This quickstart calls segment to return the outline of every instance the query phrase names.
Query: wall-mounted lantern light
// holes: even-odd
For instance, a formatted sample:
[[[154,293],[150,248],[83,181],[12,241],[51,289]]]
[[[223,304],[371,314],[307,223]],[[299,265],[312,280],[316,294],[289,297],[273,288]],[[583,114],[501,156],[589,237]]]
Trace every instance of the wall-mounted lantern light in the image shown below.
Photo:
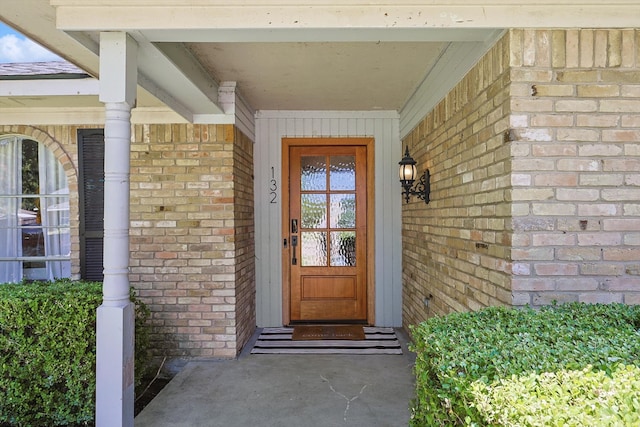
[[[417,176],[416,161],[411,157],[407,145],[404,157],[399,163],[399,177],[403,189],[402,194],[404,195],[406,203],[408,203],[411,195],[414,195],[428,204],[430,200],[430,173],[427,168],[413,188],[412,187]]]

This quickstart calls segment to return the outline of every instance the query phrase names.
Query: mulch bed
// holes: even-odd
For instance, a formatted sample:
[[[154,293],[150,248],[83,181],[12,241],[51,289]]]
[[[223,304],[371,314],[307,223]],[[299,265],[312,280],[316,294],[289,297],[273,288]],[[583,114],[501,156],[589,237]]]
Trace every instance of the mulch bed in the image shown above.
[[[150,378],[142,380],[142,384],[145,384],[146,391],[141,392],[140,396],[136,397],[134,408],[134,415],[136,416],[155,398],[166,385],[170,382],[171,378],[165,377],[157,377],[155,378]]]

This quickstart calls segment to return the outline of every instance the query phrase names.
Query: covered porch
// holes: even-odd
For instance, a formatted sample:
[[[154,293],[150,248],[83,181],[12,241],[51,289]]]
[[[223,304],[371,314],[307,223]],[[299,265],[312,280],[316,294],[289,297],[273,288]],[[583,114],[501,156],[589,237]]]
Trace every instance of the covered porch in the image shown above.
[[[289,304],[283,240],[290,238],[282,201],[289,188],[283,164],[283,138],[372,138],[367,256],[367,323],[400,328],[430,316],[491,305],[541,305],[557,299],[638,303],[637,235],[639,217],[637,180],[638,90],[633,78],[638,72],[637,4],[627,0],[605,5],[595,2],[500,2],[489,6],[461,0],[431,4],[352,1],[345,4],[256,1],[230,6],[224,2],[192,1],[177,5],[169,1],[29,0],[20,4],[3,0],[0,18],[100,80],[98,88],[78,95],[54,93],[66,103],[52,107],[40,103],[32,87],[18,94],[3,92],[2,131],[30,135],[58,150],[70,176],[76,174],[77,127],[104,127],[105,149],[105,197],[111,209],[104,223],[104,297],[98,344],[98,425],[132,425],[132,321],[128,299],[130,284],[151,304],[157,354],[178,358],[234,358],[245,346],[256,327],[286,324]],[[398,162],[408,145],[420,171],[431,169],[433,196],[430,205],[415,199],[404,206],[397,177]],[[80,279],[80,253],[72,255],[72,275]],[[73,227],[78,249],[80,240],[77,223]],[[606,231],[604,249],[598,236]]]

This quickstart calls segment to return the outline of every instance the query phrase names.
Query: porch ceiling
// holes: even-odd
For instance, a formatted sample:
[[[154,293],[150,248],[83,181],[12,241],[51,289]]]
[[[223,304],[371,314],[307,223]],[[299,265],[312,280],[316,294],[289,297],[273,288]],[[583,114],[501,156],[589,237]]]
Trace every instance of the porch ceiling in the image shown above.
[[[446,45],[442,43],[427,42],[400,43],[396,42],[286,42],[282,43],[189,43],[185,46],[201,61],[205,68],[219,81],[235,81],[251,106],[258,110],[399,110],[424,77]]]
[[[485,53],[480,49],[460,48],[494,40],[503,28],[518,26],[624,26],[639,7],[634,0],[619,0],[603,6],[599,0],[576,1],[542,0],[529,2],[502,0],[488,3],[480,0],[452,0],[439,2],[363,0],[337,2],[333,1],[255,0],[232,5],[223,0],[109,0],[0,0],[0,19],[97,78],[99,69],[99,32],[104,31],[126,31],[137,41],[139,52],[139,83],[143,92],[138,107],[157,106],[160,101],[189,121],[199,121],[223,111],[214,98],[221,81],[236,81],[239,92],[254,110],[401,110],[419,87],[433,88],[438,95],[447,79],[444,64],[456,64],[455,51],[466,56],[465,65]],[[38,106],[38,97],[33,95],[22,103],[30,107]],[[73,96],[56,103],[74,103]],[[1,109],[9,103],[0,103]]]

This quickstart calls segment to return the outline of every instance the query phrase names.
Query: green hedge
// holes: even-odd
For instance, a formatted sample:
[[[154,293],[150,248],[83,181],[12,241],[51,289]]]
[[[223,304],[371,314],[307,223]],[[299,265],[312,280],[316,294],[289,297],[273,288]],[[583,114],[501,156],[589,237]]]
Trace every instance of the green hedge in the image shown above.
[[[96,310],[102,300],[102,284],[93,282],[74,282],[63,280],[46,283],[0,284],[0,424],[24,426],[88,425],[93,423],[95,406]],[[148,332],[144,327],[149,312],[144,305],[132,295],[132,299],[136,305],[136,376],[139,381],[146,368]]]
[[[473,404],[478,410],[489,425],[511,426],[515,425],[536,427],[559,426],[594,426],[601,427],[640,426],[640,368],[633,366],[618,365],[610,375],[603,371],[594,371],[590,365],[582,370],[562,370],[553,373],[531,374],[519,377],[514,377],[489,385],[479,380],[472,384],[474,400]]]
[[[623,405],[615,407],[623,419],[631,415],[627,411],[640,411],[640,383],[624,372],[636,372],[640,362],[640,307],[617,304],[606,305],[573,303],[539,309],[514,309],[494,307],[471,313],[459,313],[432,319],[410,328],[413,340],[412,348],[416,353],[416,397],[413,403],[411,426],[488,426],[515,425],[522,426],[555,425],[592,426],[587,418],[572,424],[537,424],[529,422],[545,412],[559,416],[567,396],[557,392],[565,387],[571,405],[584,397],[582,391],[578,400],[574,390],[582,390],[590,384],[597,384],[605,376],[616,383],[614,389],[619,391],[610,402],[625,401]],[[500,417],[510,407],[516,420]],[[603,403],[594,397],[583,404],[597,406]],[[521,411],[525,406],[537,412],[532,415]],[[596,389],[594,396],[605,392]],[[604,403],[604,412],[611,409]]]

